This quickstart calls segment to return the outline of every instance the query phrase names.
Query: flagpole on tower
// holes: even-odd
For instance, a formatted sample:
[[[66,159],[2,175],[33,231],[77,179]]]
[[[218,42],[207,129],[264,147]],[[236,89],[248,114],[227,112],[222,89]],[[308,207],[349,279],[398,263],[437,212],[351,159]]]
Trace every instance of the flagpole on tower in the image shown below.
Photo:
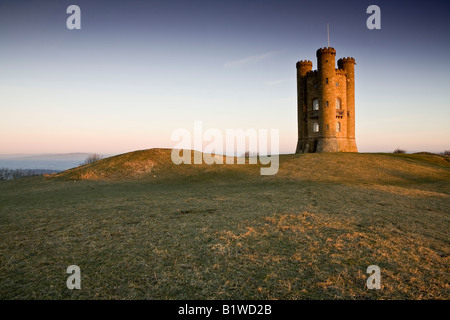
[[[328,47],[330,47],[329,38],[329,24],[327,21],[327,39]]]

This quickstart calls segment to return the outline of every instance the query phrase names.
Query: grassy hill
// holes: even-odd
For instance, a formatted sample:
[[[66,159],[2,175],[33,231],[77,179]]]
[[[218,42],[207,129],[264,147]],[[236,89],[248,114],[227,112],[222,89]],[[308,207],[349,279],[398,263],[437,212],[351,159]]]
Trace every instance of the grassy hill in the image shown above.
[[[152,149],[119,155],[48,177],[35,177],[0,182],[0,298],[7,299],[343,299],[449,299],[450,162],[448,157],[429,154],[313,154],[280,156],[280,170],[276,176],[260,176],[259,165],[173,165],[170,159],[170,150]],[[66,267],[73,264],[80,266],[82,275],[82,290],[66,289]],[[368,290],[365,285],[368,265],[377,265],[381,268],[382,290]]]

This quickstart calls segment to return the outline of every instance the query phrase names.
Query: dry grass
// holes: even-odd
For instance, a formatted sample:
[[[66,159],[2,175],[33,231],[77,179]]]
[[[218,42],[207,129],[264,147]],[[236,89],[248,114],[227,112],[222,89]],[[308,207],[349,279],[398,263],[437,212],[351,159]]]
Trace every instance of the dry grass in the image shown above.
[[[450,171],[448,157],[425,154],[314,154],[281,156],[279,175],[260,177],[257,165],[177,166],[170,164],[170,150],[146,150],[106,159],[48,178],[33,177],[0,183],[0,298],[7,299],[317,299],[449,299],[449,253]],[[71,291],[66,288],[66,267],[72,264],[80,265],[82,272],[82,291]],[[368,290],[365,285],[367,267],[373,263],[381,268],[382,290]]]
[[[278,214],[264,219],[264,224],[260,223],[257,227],[248,227],[240,235],[225,231],[218,234],[219,242],[211,246],[211,250],[236,268],[243,266],[257,270],[267,270],[258,286],[247,290],[254,290],[254,294],[260,298],[275,299],[331,299],[335,298],[354,299],[380,298],[389,299],[400,298],[421,299],[425,298],[440,299],[448,299],[449,250],[445,247],[445,252],[440,253],[430,249],[431,243],[421,238],[412,237],[399,232],[396,228],[390,228],[371,226],[366,230],[357,224],[354,219],[305,212],[296,214]],[[382,288],[380,292],[368,290],[365,286],[367,278],[364,268],[374,263],[382,269]],[[253,221],[247,225],[255,225]]]

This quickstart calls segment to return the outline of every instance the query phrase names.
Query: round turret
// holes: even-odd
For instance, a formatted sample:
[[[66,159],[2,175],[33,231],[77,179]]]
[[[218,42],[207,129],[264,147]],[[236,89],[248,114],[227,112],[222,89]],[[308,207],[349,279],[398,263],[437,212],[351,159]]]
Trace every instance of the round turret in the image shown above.
[[[317,50],[316,53],[317,58],[318,58],[322,55],[326,54],[330,54],[335,56],[336,54],[336,50],[334,48],[330,47],[325,47]]]
[[[336,99],[335,86],[336,71],[335,62],[336,50],[331,47],[326,47],[317,50],[316,55],[317,55],[318,71],[318,85],[319,93],[318,97],[319,103],[319,131],[318,136],[324,138],[334,137],[336,135],[335,122],[335,108],[333,107]]]
[[[347,135],[349,142],[350,148],[356,150],[355,133],[355,82],[354,67],[356,63],[354,57],[347,57],[345,58],[340,58],[338,61],[338,68],[346,72],[347,98],[347,118],[348,123],[347,130],[348,130]]]
[[[352,64],[355,65],[356,63],[354,58],[352,57],[349,57],[345,58],[340,58],[337,63],[338,63],[338,68],[340,69],[344,69],[344,65],[348,64]]]
[[[296,64],[297,69],[298,68],[302,66],[310,66],[312,69],[313,64],[312,61],[308,60],[300,60],[302,61],[298,61]]]
[[[317,50],[316,54],[318,62],[318,69],[319,73],[325,71],[323,72],[330,73],[330,74],[334,73],[335,67],[335,61],[336,51],[334,48],[330,47],[326,47]]]
[[[297,71],[299,76],[304,76],[310,71],[311,71],[313,66],[312,61],[306,60],[302,60],[296,63],[296,65]]]

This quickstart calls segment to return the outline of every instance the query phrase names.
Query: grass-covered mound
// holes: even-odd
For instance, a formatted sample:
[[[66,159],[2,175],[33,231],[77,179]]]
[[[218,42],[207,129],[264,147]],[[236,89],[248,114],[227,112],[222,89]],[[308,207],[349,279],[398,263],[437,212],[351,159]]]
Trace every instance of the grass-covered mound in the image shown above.
[[[450,222],[450,166],[447,157],[427,154],[313,154],[280,156],[280,170],[276,176],[260,176],[259,165],[174,165],[170,160],[170,150],[155,149],[121,155],[67,171],[51,178],[33,177],[0,183],[0,299],[64,299],[69,298],[104,299],[393,299],[450,298],[448,286],[450,243],[448,233]],[[73,264],[81,267],[83,289],[70,291],[66,286],[66,268]],[[382,290],[366,290],[367,267],[373,263],[381,268]]]

